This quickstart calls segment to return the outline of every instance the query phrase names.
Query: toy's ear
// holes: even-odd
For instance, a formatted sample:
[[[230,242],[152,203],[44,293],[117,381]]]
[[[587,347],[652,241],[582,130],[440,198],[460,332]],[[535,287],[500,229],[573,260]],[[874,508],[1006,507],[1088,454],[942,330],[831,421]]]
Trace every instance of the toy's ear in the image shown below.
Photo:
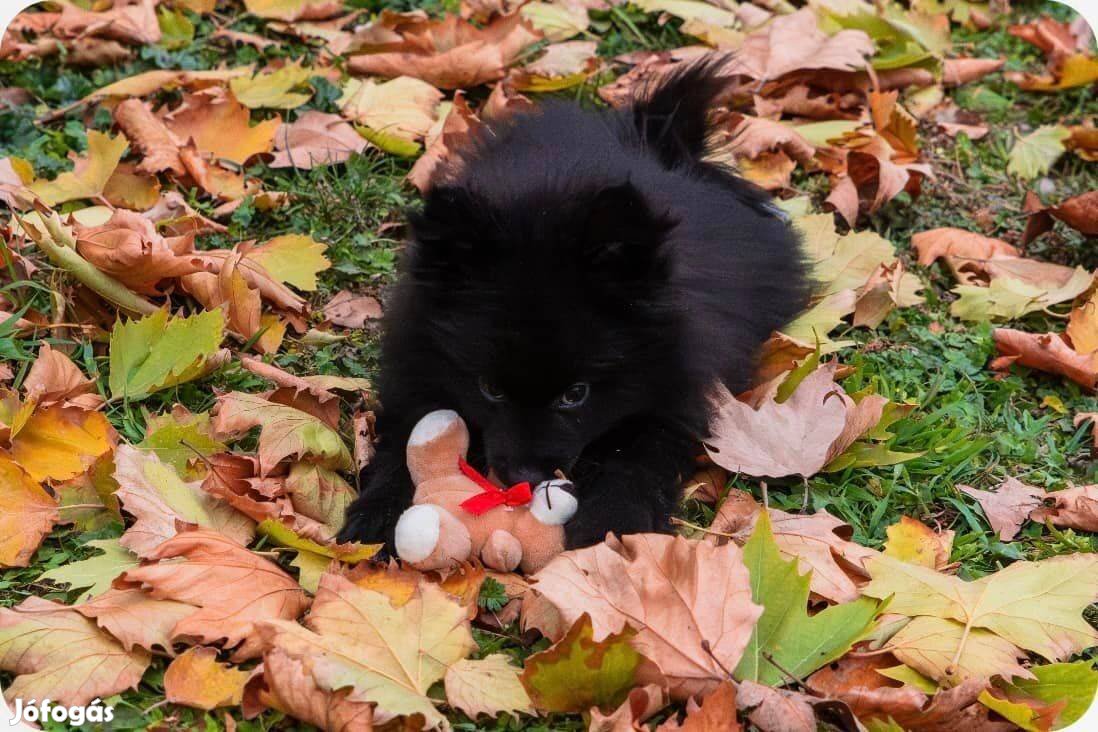
[[[459,473],[458,460],[466,456],[469,446],[469,434],[466,424],[457,413],[451,410],[436,410],[425,415],[416,425],[409,437],[407,445],[407,464],[413,483],[418,486],[422,482],[435,478]]]

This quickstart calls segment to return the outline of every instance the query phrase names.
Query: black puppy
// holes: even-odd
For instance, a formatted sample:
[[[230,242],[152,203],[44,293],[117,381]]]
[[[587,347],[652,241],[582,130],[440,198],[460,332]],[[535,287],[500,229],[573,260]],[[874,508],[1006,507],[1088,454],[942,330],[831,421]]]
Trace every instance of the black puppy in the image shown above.
[[[628,109],[594,112],[555,101],[491,126],[427,195],[422,213],[411,216],[412,233],[401,278],[388,306],[379,387],[378,452],[361,477],[361,494],[349,509],[341,540],[390,542],[397,517],[411,502],[413,489],[405,464],[406,439],[415,423],[431,409],[453,408],[469,423],[473,436],[473,465],[491,466],[505,482],[540,481],[562,470],[575,484],[580,509],[565,529],[569,547],[587,546],[606,535],[669,530],[681,480],[691,473],[699,441],[707,435],[708,392],[720,380],[735,392],[746,385],[760,344],[802,309],[808,289],[796,239],[762,192],[717,165],[704,161],[708,110],[725,85],[718,61],[692,65],[666,79]]]

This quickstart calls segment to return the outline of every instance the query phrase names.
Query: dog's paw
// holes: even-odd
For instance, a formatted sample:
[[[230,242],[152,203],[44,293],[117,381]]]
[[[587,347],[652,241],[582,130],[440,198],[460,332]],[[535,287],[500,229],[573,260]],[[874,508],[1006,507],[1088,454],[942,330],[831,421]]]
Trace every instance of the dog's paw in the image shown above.
[[[339,542],[355,542],[367,544],[383,543],[390,549],[393,545],[395,525],[394,513],[389,506],[370,505],[365,501],[357,501],[348,508],[344,525],[339,532],[337,538]]]

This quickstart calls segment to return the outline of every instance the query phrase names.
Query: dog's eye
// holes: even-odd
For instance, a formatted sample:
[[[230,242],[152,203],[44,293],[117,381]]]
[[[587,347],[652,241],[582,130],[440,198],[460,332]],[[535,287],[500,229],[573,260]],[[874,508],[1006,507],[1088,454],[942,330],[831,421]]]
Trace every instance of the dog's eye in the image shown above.
[[[488,400],[492,402],[500,402],[505,401],[506,397],[505,393],[497,386],[482,378],[479,383],[480,390],[483,396]]]
[[[557,400],[556,405],[560,408],[569,409],[577,407],[583,404],[589,396],[590,388],[589,384],[584,382],[577,382],[566,389]]]

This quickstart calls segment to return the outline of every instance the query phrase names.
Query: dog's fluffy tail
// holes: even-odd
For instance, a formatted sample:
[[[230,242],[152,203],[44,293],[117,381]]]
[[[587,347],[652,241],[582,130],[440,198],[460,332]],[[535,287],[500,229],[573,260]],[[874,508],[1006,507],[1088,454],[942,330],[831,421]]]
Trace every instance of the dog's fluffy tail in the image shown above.
[[[709,129],[708,114],[729,86],[729,78],[721,74],[731,57],[726,54],[714,54],[697,61],[685,63],[641,89],[636,98],[627,111],[645,146],[651,151],[669,168],[696,162],[705,154]]]

